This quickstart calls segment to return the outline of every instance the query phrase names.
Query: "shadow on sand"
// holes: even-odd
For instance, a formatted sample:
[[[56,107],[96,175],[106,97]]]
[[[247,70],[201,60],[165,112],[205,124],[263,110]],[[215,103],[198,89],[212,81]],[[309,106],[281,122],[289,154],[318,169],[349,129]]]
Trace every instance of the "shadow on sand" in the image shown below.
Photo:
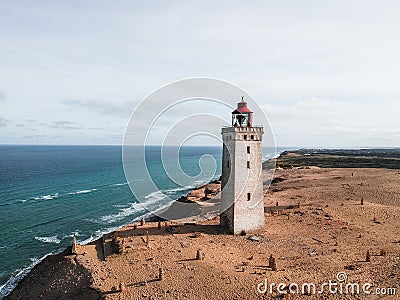
[[[157,228],[157,222],[150,222],[152,226],[148,226],[149,222],[143,226],[138,226],[135,230],[132,224],[128,229],[121,231],[116,232],[109,234],[108,239],[112,235],[116,237],[127,238],[132,236],[161,235],[165,235],[170,234],[174,235],[185,234],[193,234],[192,238],[198,237],[195,235],[200,233],[211,235],[215,235],[226,234],[226,231],[222,229],[220,225],[203,225],[192,223],[173,224],[165,225],[165,222],[161,222],[161,228]]]

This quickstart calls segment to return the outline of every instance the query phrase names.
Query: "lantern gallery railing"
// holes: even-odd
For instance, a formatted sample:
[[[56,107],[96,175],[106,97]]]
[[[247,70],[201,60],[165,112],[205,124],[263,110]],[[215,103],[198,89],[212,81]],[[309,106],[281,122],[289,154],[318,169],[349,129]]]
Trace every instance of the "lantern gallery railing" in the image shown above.
[[[258,132],[261,130],[263,130],[263,126],[259,125],[255,125],[257,126],[247,127],[242,127],[236,126],[238,127],[230,126],[222,126],[222,130],[225,132],[232,132],[236,131],[247,132]]]

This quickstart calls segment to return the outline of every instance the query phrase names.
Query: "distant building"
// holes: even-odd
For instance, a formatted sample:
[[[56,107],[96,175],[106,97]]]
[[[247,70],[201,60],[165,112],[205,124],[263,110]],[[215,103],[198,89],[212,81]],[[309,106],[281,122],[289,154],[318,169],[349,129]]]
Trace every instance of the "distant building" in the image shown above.
[[[263,126],[253,126],[252,121],[253,113],[247,106],[242,97],[242,101],[238,103],[237,109],[232,112],[232,122],[231,126],[222,128],[223,149],[222,170],[222,184],[221,205],[220,224],[231,233],[236,234],[240,234],[243,230],[247,233],[263,228],[265,223],[263,195],[262,168],[262,144]]]

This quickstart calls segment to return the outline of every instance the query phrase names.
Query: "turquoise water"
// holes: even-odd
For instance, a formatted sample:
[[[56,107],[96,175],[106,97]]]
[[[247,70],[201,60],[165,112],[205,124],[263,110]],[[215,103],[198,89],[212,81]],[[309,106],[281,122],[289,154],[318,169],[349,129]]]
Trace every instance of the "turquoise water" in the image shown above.
[[[0,299],[6,294],[32,265],[47,254],[59,252],[71,244],[72,235],[76,233],[79,243],[85,243],[149,213],[135,198],[127,185],[123,169],[121,155],[121,146],[10,146],[2,145],[0,151]],[[191,190],[195,186],[210,180],[210,178],[203,178],[187,186],[180,186],[172,181],[163,170],[160,153],[160,147],[146,147],[146,160],[150,174],[160,191],[146,195],[145,201],[149,201],[149,209],[154,211],[167,204],[163,193],[173,199],[177,199]],[[213,178],[219,178],[222,149],[218,147],[182,147],[179,152],[180,165],[184,172],[192,176],[200,173],[199,160],[202,155],[209,154],[213,156],[217,166]],[[137,174],[137,180],[142,180],[142,174]]]

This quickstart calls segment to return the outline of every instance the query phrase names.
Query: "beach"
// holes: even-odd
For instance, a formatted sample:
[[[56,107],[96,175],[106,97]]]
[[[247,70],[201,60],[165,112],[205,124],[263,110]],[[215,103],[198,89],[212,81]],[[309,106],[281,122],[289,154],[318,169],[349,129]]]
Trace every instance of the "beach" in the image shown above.
[[[266,218],[265,228],[254,235],[231,236],[221,230],[218,217],[202,222],[151,222],[130,224],[88,245],[78,246],[78,255],[70,255],[70,248],[58,255],[49,256],[36,266],[6,299],[29,299],[36,298],[55,299],[261,299],[284,297],[290,299],[363,299],[367,296],[362,292],[357,295],[330,293],[325,286],[324,294],[306,295],[299,293],[284,295],[276,290],[276,284],[297,284],[300,288],[305,283],[314,283],[317,289],[330,280],[340,283],[337,278],[338,272],[347,276],[346,283],[371,284],[369,299],[379,299],[378,291],[393,292],[399,281],[398,266],[400,262],[400,207],[400,172],[396,169],[370,168],[321,168],[311,165],[277,169],[270,188],[264,195]],[[277,271],[272,271],[269,260],[271,255],[276,259]],[[269,289],[269,283],[275,283],[275,288]],[[392,294],[387,299],[396,299]]]

